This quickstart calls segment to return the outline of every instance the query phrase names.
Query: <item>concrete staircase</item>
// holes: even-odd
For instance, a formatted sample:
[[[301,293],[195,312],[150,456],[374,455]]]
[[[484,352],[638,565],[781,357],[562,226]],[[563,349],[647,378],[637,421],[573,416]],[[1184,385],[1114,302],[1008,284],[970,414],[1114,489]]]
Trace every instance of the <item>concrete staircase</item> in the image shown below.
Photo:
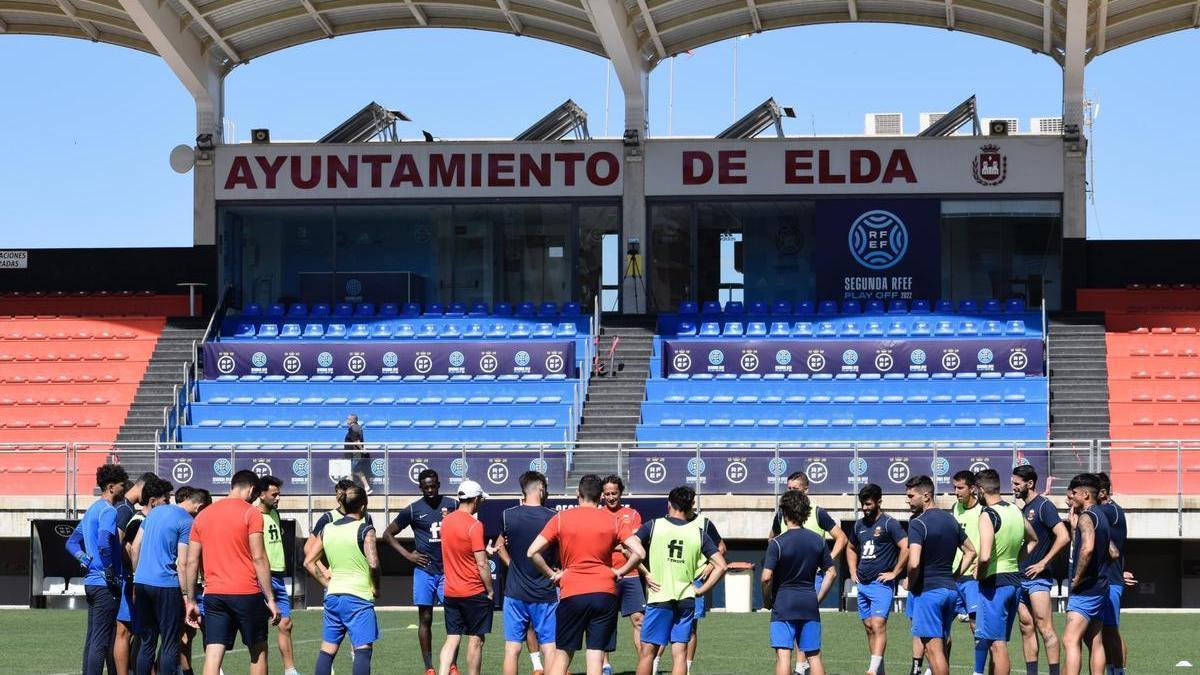
[[[645,398],[645,383],[649,376],[649,364],[657,321],[652,317],[610,317],[602,322],[599,350],[602,357],[606,356],[615,337],[620,339],[615,355],[614,364],[624,364],[624,369],[590,380],[577,439],[581,446],[575,453],[567,484],[568,493],[581,476],[588,473],[596,473],[602,476],[616,472],[618,466],[616,454],[619,443],[629,445],[635,441],[635,429],[640,420],[640,407]]]
[[[1107,439],[1109,435],[1109,421],[1105,332],[1103,314],[1080,314],[1061,314],[1050,318],[1048,340],[1050,375],[1050,388],[1051,440],[1093,439]],[[1075,458],[1073,452],[1059,452],[1052,471],[1057,475],[1089,470],[1084,454]]]
[[[163,409],[173,404],[172,394],[176,385],[182,386],[185,379],[185,365],[194,358],[193,343],[202,340],[208,318],[169,318],[163,332],[158,341],[128,414],[118,434],[117,444],[132,443],[153,444],[157,431],[163,428]],[[121,451],[123,461],[131,475],[153,469],[152,446],[141,446],[137,449]]]

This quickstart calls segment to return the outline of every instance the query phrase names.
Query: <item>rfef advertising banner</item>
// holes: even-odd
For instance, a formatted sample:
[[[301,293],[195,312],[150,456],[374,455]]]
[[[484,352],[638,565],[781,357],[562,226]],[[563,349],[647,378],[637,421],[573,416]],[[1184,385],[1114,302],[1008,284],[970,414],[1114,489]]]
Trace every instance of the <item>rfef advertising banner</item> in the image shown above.
[[[936,298],[941,296],[941,271],[940,201],[935,199],[911,199],[869,200],[820,200],[816,206],[817,245],[820,253],[816,258],[817,297],[849,300]]]
[[[1043,375],[1043,348],[1041,340],[1026,338],[962,338],[889,340],[885,339],[778,339],[710,340],[682,338],[663,340],[663,374],[761,374],[853,375],[898,373],[905,374],[1017,372],[1032,376]]]
[[[530,374],[575,376],[575,342],[570,340],[491,341],[350,343],[321,343],[209,342],[204,345],[204,369],[206,378],[213,379],[223,375],[326,375],[330,376],[391,375],[403,376],[412,375],[521,375]]]

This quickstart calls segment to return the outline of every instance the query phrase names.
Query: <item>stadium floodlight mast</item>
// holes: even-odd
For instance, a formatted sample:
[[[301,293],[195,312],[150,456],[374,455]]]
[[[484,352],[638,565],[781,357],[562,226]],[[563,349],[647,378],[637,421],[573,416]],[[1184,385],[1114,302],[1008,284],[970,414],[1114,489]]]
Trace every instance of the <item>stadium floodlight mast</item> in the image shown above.
[[[408,122],[412,120],[399,110],[389,110],[373,101],[317,141],[319,143],[363,143],[378,139],[385,142],[398,142],[399,138],[396,129],[396,122],[401,121]]]
[[[568,99],[513,139],[519,142],[555,141],[563,139],[566,135],[574,133],[575,140],[590,140],[591,136],[587,124],[587,113],[577,104],[573,100]]]
[[[782,125],[782,118],[796,118],[794,108],[781,106],[772,97],[757,106],[715,137],[719,139],[747,139],[752,138],[771,126],[775,127],[777,137],[784,138],[784,131]]]
[[[982,132],[977,110],[976,96],[972,95],[919,133],[919,137],[942,137],[952,135],[968,122],[972,123],[972,135],[978,136]]]

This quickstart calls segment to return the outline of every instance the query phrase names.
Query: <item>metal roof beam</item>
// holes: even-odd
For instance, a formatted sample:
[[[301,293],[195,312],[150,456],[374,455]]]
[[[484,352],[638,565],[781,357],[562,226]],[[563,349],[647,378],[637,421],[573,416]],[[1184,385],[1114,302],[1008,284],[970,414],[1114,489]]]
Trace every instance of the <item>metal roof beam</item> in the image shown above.
[[[661,40],[655,23],[645,0],[637,0],[637,5],[642,16],[648,32],[655,46],[656,51],[660,59],[666,58],[666,52],[663,44]]]
[[[648,95],[647,97],[649,65],[644,57],[623,0],[582,0],[602,45],[612,64],[624,94],[625,104],[625,131],[636,131],[640,136],[646,130]]]
[[[122,8],[195,99],[199,102],[214,99],[214,90],[219,90],[219,76],[200,39],[185,27],[181,18],[167,3],[156,0],[120,0]]]
[[[302,5],[326,35],[328,37],[332,38],[335,34],[332,27],[329,23],[319,12],[311,2],[310,0],[301,0]]]
[[[1108,9],[1108,0],[1100,0],[1099,5],[1097,10],[1095,43],[1093,51],[1088,58],[1093,58],[1103,53],[1106,48],[1106,40]]]
[[[178,0],[184,8],[201,27],[204,32],[225,52],[229,59],[235,63],[241,63],[244,61],[230,45],[227,41],[203,15],[190,0]]]
[[[524,29],[519,17],[511,11],[511,7],[508,0],[496,0],[498,5],[512,29],[514,34],[520,36]]]
[[[858,11],[857,4],[856,0],[847,0],[848,9],[848,13],[851,21],[858,22]],[[756,19],[756,25],[759,23]]]
[[[428,19],[423,10],[412,0],[405,0],[406,5],[416,21],[422,26],[428,26],[429,24]]]
[[[762,23],[755,0],[746,0],[747,5],[749,10],[754,27],[755,32],[762,32]],[[850,0],[848,1],[852,2],[855,0]]]
[[[945,0],[945,10],[946,24],[948,29],[953,30],[955,27],[956,20],[955,9],[953,4],[953,0]]]
[[[1050,53],[1053,45],[1053,13],[1052,0],[1043,0],[1043,37],[1042,50],[1046,53]]]
[[[99,41],[99,31],[90,23],[80,18],[71,4],[69,0],[56,0],[56,3],[65,15],[78,25],[78,27],[94,41]]]
[[[8,31],[8,26],[6,22],[1,18],[0,19],[0,33],[4,33]]]

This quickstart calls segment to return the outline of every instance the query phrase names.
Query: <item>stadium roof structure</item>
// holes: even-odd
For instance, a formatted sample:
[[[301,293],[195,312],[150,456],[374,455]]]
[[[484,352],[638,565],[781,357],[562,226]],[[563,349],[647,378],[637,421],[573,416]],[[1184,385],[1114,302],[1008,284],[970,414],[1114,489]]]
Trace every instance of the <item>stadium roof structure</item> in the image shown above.
[[[648,69],[667,57],[728,38],[790,26],[858,22],[882,22],[950,29],[994,38],[1063,60],[1067,0],[0,0],[0,33],[58,35],[108,43],[162,55],[161,37],[146,21],[162,27],[166,33],[190,34],[223,72],[252,59],[296,45],[342,35],[393,28],[434,27],[476,29],[530,36],[614,59],[611,29],[627,33],[619,38],[625,47],[634,47]],[[1087,57],[1162,34],[1200,26],[1200,5],[1194,0],[1088,0]]]

